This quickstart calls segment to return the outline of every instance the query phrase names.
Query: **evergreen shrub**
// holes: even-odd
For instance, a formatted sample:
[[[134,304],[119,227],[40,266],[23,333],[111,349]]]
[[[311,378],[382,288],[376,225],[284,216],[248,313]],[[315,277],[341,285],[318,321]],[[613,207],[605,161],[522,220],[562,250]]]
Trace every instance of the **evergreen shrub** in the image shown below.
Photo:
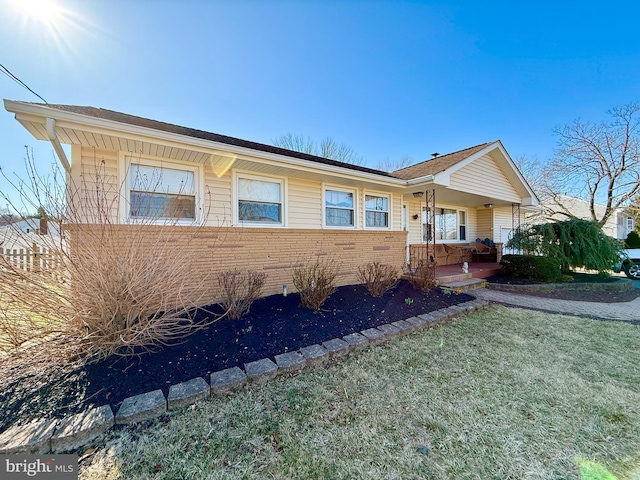
[[[562,271],[558,262],[548,257],[532,255],[504,255],[501,260],[502,270],[504,276],[508,278],[522,278],[536,281],[547,282],[557,282],[562,280]]]

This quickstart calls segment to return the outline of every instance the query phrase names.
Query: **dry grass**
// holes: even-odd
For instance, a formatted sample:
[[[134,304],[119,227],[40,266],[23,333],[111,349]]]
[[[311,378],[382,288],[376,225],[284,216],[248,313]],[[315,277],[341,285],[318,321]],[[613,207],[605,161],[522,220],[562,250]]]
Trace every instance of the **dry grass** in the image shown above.
[[[588,459],[612,471],[621,480],[640,476],[640,357],[637,346],[640,342],[640,328],[625,323],[597,321],[501,307],[494,307],[438,328],[355,353],[338,365],[271,382],[263,387],[246,390],[226,399],[205,402],[150,424],[111,432],[105,443],[93,445],[98,450],[82,464],[80,479],[204,479],[268,478],[347,479],[465,478],[470,479],[577,479],[590,465],[580,459]]]

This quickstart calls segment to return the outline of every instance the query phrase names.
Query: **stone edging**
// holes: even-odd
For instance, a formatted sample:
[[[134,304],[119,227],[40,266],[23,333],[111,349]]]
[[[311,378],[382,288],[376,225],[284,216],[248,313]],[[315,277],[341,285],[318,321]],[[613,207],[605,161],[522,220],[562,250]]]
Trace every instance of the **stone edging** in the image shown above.
[[[523,285],[494,283],[487,283],[486,287],[490,289],[516,293],[548,292],[552,291],[561,290],[588,291],[623,292],[633,290],[634,286],[631,280],[625,278],[621,278],[615,282],[603,283],[574,283],[570,282],[564,283],[532,284]]]
[[[354,350],[372,344],[382,343],[392,338],[440,324],[463,313],[469,313],[486,307],[490,302],[477,299],[440,310],[379,326],[331,340],[275,356],[273,360],[266,358],[245,364],[243,370],[237,366],[209,374],[209,382],[200,377],[171,386],[166,399],[161,389],[124,399],[115,416],[109,405],[93,408],[84,412],[61,419],[39,419],[23,425],[14,425],[0,434],[0,454],[40,454],[64,452],[79,448],[116,425],[126,425],[158,417],[168,410],[175,410],[205,399],[224,395],[242,388],[248,383],[255,384],[264,383],[282,374],[299,372],[305,368],[322,365],[339,358]]]

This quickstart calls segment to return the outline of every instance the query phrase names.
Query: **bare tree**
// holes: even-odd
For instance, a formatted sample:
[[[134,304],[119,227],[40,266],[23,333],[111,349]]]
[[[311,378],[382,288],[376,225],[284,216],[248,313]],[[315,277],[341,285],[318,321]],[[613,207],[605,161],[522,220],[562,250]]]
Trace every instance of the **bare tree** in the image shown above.
[[[388,157],[384,160],[377,163],[376,169],[387,172],[391,172],[405,168],[409,166],[413,163],[413,159],[408,155],[405,155],[396,161],[391,161]]]
[[[544,172],[544,166],[537,157],[531,157],[524,155],[522,155],[515,158],[514,162],[522,175],[539,199],[544,196],[545,189]]]
[[[543,170],[545,182],[544,188],[563,213],[570,217],[574,216],[563,200],[564,195],[580,198],[588,202],[591,218],[603,226],[616,210],[625,206],[640,193],[640,103],[630,103],[624,106],[614,108],[607,112],[611,119],[597,124],[576,120],[572,123],[556,129],[555,133],[558,137],[558,142],[554,157]],[[603,210],[595,208],[598,203],[606,206]]]
[[[287,149],[343,162],[358,165],[364,164],[364,158],[356,153],[353,148],[344,143],[339,143],[330,137],[326,137],[322,141],[317,142],[310,138],[297,134],[288,133],[279,137],[272,139],[272,143],[276,146]]]

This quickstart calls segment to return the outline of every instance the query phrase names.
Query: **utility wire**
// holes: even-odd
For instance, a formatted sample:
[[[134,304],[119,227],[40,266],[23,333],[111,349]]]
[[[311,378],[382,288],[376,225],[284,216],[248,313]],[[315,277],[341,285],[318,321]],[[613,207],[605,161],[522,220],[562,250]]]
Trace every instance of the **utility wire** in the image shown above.
[[[2,72],[19,85],[26,89],[33,94],[43,101],[44,103],[48,105],[48,102],[42,97],[34,91],[27,85],[4,66],[4,65],[0,64],[0,72]]]

